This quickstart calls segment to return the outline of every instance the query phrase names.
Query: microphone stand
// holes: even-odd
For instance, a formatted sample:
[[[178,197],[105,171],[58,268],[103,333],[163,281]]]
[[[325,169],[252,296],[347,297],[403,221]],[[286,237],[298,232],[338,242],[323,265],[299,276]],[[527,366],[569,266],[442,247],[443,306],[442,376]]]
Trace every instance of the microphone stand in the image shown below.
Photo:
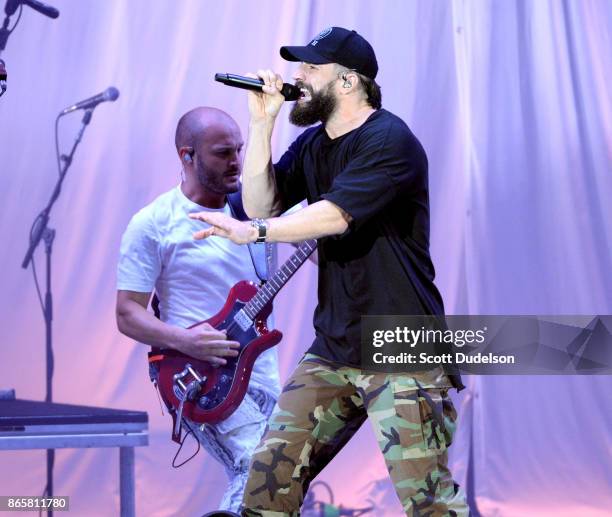
[[[53,302],[51,287],[51,260],[54,240],[56,231],[48,226],[51,209],[61,193],[61,188],[70,166],[77,147],[81,140],[85,130],[92,117],[93,109],[89,109],[85,111],[81,124],[81,127],[68,156],[62,155],[63,166],[48,204],[36,218],[31,229],[29,246],[22,264],[22,268],[26,269],[33,260],[33,254],[42,239],[45,243],[46,265],[46,289],[43,310],[46,332],[46,389],[45,402],[52,403],[52,382],[54,367],[54,359],[52,341]],[[44,495],[48,498],[53,497],[53,471],[55,455],[54,449],[47,449],[47,483]],[[48,509],[47,516],[52,517],[53,511]],[[63,115],[59,114],[58,119]]]
[[[4,19],[2,26],[0,29],[0,54],[5,50],[9,37],[12,31],[12,28],[10,31],[8,26],[11,18],[7,15]]]

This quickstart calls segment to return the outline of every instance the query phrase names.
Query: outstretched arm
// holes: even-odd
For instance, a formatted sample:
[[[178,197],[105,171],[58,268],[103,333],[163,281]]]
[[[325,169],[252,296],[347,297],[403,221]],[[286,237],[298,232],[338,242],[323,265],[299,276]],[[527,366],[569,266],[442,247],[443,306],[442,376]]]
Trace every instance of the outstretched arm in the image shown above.
[[[299,242],[304,240],[342,234],[346,231],[351,220],[350,215],[334,204],[324,199],[286,216],[269,218],[265,220],[268,226],[266,242]],[[247,221],[239,221],[221,213],[200,212],[202,213],[189,214],[190,218],[199,220],[211,225],[209,228],[196,232],[193,238],[202,239],[215,235],[227,238],[238,244],[244,244],[257,241],[258,231]]]

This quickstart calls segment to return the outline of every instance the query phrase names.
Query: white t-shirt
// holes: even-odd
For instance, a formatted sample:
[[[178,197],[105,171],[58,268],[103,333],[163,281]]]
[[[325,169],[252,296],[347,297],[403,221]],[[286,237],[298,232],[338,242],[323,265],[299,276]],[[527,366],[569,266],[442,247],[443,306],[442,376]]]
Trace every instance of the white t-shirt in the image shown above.
[[[249,280],[259,284],[247,245],[236,245],[229,240],[215,236],[202,240],[193,240],[193,232],[209,227],[204,223],[188,218],[187,214],[204,211],[230,213],[229,204],[220,209],[210,209],[194,203],[184,195],[179,186],[160,196],[133,216],[122,238],[117,277],[117,289],[139,292],[157,291],[161,320],[172,325],[186,327],[209,318],[218,312],[224,304],[231,287],[241,280]],[[276,346],[260,354],[254,365],[250,385],[263,389],[277,396],[280,392]]]

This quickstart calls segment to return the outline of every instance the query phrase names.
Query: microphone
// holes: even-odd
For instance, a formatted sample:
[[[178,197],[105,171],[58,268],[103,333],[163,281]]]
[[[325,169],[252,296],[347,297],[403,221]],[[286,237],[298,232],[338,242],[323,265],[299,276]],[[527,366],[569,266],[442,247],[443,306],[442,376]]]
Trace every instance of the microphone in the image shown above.
[[[4,94],[7,89],[7,74],[5,66],[5,62],[1,59],[0,60],[0,97]]]
[[[28,6],[40,13],[46,16],[54,19],[59,16],[59,11],[55,7],[47,5],[37,0],[7,0],[5,7],[5,14],[8,16],[12,16],[16,11],[19,5],[23,4]]]
[[[231,74],[215,73],[215,80],[229,86],[261,92],[264,84],[263,80],[256,78],[252,78]],[[297,101],[301,96],[301,89],[288,83],[284,83],[280,93],[284,96],[286,101]]]
[[[109,101],[115,101],[119,96],[119,92],[116,88],[111,86],[105,90],[105,91],[87,99],[79,102],[71,106],[64,109],[59,115],[64,115],[76,110],[83,109],[89,109],[93,108],[102,102]]]

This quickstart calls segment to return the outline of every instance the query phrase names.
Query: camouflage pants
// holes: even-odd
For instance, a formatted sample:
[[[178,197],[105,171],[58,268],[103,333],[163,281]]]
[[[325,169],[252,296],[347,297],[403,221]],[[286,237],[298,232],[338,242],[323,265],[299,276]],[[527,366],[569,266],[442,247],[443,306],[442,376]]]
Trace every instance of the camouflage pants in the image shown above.
[[[451,442],[455,426],[456,413],[449,397],[446,376],[427,374],[417,378],[401,374],[367,373],[355,368],[334,366],[321,358],[308,354],[299,365],[285,386],[269,422],[268,429],[253,456],[243,503],[243,517],[259,516],[264,517],[298,516],[304,495],[310,483],[342,448],[368,417],[373,426],[395,488],[407,515],[435,517],[448,516],[467,517],[469,513],[463,493],[454,483],[447,465],[447,449]]]

